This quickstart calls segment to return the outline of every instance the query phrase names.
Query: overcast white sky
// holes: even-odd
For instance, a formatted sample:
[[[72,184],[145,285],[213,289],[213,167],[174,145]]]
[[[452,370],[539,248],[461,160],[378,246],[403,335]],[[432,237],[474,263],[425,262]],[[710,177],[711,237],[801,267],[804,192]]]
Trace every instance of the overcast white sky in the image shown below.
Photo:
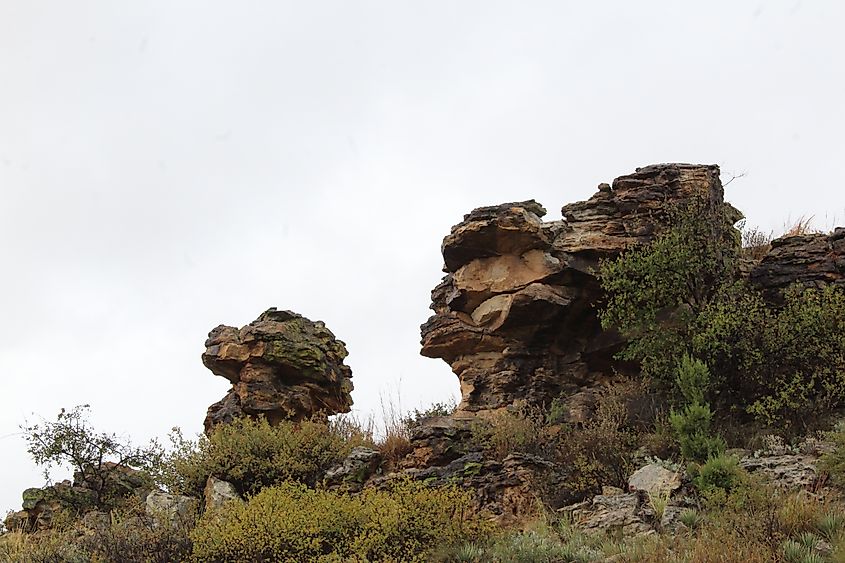
[[[1,512],[19,507],[22,488],[44,484],[16,429],[26,418],[53,417],[60,407],[90,402],[96,425],[145,441],[178,425],[191,434],[200,432],[206,407],[227,392],[227,382],[206,370],[199,361],[207,331],[220,323],[242,326],[272,305],[322,320],[350,349],[356,408],[364,414],[379,410],[379,394],[400,394],[405,409],[456,396],[457,380],[444,362],[419,357],[419,325],[428,318],[429,291],[441,277],[440,241],[472,207],[536,197],[557,219],[561,204],[590,197],[598,184],[652,162],[719,163],[725,176],[747,173],[728,188],[728,197],[755,224],[778,231],[789,218],[814,214],[822,227],[845,222],[842,175],[845,121],[845,3],[836,0],[608,2],[382,1],[289,2],[0,0],[0,375]]]

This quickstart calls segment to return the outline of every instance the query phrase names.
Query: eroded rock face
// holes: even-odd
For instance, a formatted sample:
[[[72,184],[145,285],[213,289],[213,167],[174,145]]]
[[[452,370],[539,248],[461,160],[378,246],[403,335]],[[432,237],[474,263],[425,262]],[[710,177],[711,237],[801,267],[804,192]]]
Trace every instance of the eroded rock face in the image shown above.
[[[830,234],[813,234],[784,237],[772,241],[770,251],[750,273],[751,282],[763,290],[764,294],[771,299],[777,301],[781,290],[796,282],[808,287],[820,287],[831,284],[845,287],[845,228],[839,227]]]
[[[238,417],[264,415],[271,424],[284,420],[296,421],[350,411],[351,404],[352,376],[350,368],[343,363],[348,353],[343,343],[320,321],[315,322],[290,311],[279,311],[272,307],[251,323],[240,329],[222,325],[210,331],[202,361],[216,375],[223,376],[232,383],[232,388],[222,400],[209,407],[205,423],[206,433],[216,424],[228,422]]]
[[[601,186],[589,200],[562,207],[563,221],[542,222],[546,210],[534,200],[475,209],[444,238],[442,249],[447,274],[431,294],[434,314],[422,327],[422,355],[446,360],[460,379],[462,394],[461,411],[485,412],[521,402],[546,405],[554,398],[606,380],[613,372],[628,373],[633,369],[612,359],[623,343],[616,333],[602,331],[595,309],[603,296],[595,272],[601,259],[614,257],[627,248],[651,240],[667,226],[666,219],[671,208],[701,197],[709,206],[727,209],[729,218],[739,220],[741,214],[725,203],[717,165],[666,164],[646,167]]]

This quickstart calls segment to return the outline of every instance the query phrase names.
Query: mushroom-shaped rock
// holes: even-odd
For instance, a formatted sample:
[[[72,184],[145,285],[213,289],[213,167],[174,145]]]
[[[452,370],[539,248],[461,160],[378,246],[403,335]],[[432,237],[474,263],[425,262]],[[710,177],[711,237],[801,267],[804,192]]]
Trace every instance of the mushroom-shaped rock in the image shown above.
[[[348,353],[343,343],[320,321],[315,322],[290,311],[279,311],[272,307],[251,323],[239,329],[222,325],[212,330],[205,344],[206,350],[202,357],[204,365],[215,374],[227,378],[232,384],[232,388],[222,400],[209,407],[204,426],[207,433],[216,425],[244,416],[255,417],[263,415],[272,425],[284,420],[296,421],[350,411],[352,385],[350,368],[343,363]]]

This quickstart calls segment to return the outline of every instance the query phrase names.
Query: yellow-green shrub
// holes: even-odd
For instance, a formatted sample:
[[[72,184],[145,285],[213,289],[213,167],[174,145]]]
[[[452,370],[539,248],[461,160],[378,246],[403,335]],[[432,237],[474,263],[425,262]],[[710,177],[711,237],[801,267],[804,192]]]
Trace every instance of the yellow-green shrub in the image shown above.
[[[253,494],[265,488],[291,479],[313,486],[325,471],[343,460],[355,446],[368,443],[368,436],[351,432],[348,426],[305,421],[297,423],[285,422],[271,426],[265,419],[242,418],[216,428],[209,437],[202,436],[197,442],[184,440],[177,434],[175,438],[176,450],[165,463],[163,480],[173,491],[200,497],[209,475],[231,482],[242,493]]]
[[[300,483],[288,482],[263,490],[244,504],[230,503],[212,514],[204,515],[194,533],[194,560],[199,561],[382,561],[388,560],[425,561],[428,553],[437,545],[469,540],[479,536],[485,527],[477,514],[470,510],[471,500],[469,493],[452,487],[429,488],[418,482],[399,480],[386,490],[367,489],[355,496],[328,491],[309,489]]]

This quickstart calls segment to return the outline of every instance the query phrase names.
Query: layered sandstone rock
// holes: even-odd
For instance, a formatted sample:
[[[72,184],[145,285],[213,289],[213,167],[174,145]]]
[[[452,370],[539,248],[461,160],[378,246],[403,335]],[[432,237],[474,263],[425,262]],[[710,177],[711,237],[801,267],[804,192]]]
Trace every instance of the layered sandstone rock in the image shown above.
[[[651,240],[666,227],[670,209],[699,198],[712,208],[726,210],[729,221],[739,220],[741,214],[724,202],[718,166],[670,164],[649,166],[604,185],[589,200],[564,206],[561,221],[544,222],[545,209],[533,200],[475,209],[444,238],[442,249],[447,274],[432,293],[434,315],[422,326],[422,355],[446,360],[460,379],[462,394],[461,411],[480,412],[495,410],[520,402],[545,405],[558,396],[574,394],[584,387],[600,383],[614,373],[631,370],[612,359],[623,343],[616,333],[602,331],[595,309],[603,296],[595,273],[601,259],[614,257],[626,249]]]
[[[820,287],[830,284],[845,287],[845,228],[839,227],[829,234],[822,233],[783,237],[772,241],[770,251],[750,273],[750,280],[756,285],[771,299],[776,300],[781,290],[796,282],[808,287]]]
[[[222,400],[209,407],[205,423],[206,433],[216,424],[228,422],[237,417],[263,415],[272,424],[284,420],[296,421],[350,411],[352,403],[350,393],[352,389],[351,369],[343,363],[348,353],[343,343],[321,322],[315,322],[295,313],[271,308],[242,329],[221,325],[211,331],[205,344],[206,350],[202,357],[203,363],[216,375],[223,376],[232,383],[232,388]]]

